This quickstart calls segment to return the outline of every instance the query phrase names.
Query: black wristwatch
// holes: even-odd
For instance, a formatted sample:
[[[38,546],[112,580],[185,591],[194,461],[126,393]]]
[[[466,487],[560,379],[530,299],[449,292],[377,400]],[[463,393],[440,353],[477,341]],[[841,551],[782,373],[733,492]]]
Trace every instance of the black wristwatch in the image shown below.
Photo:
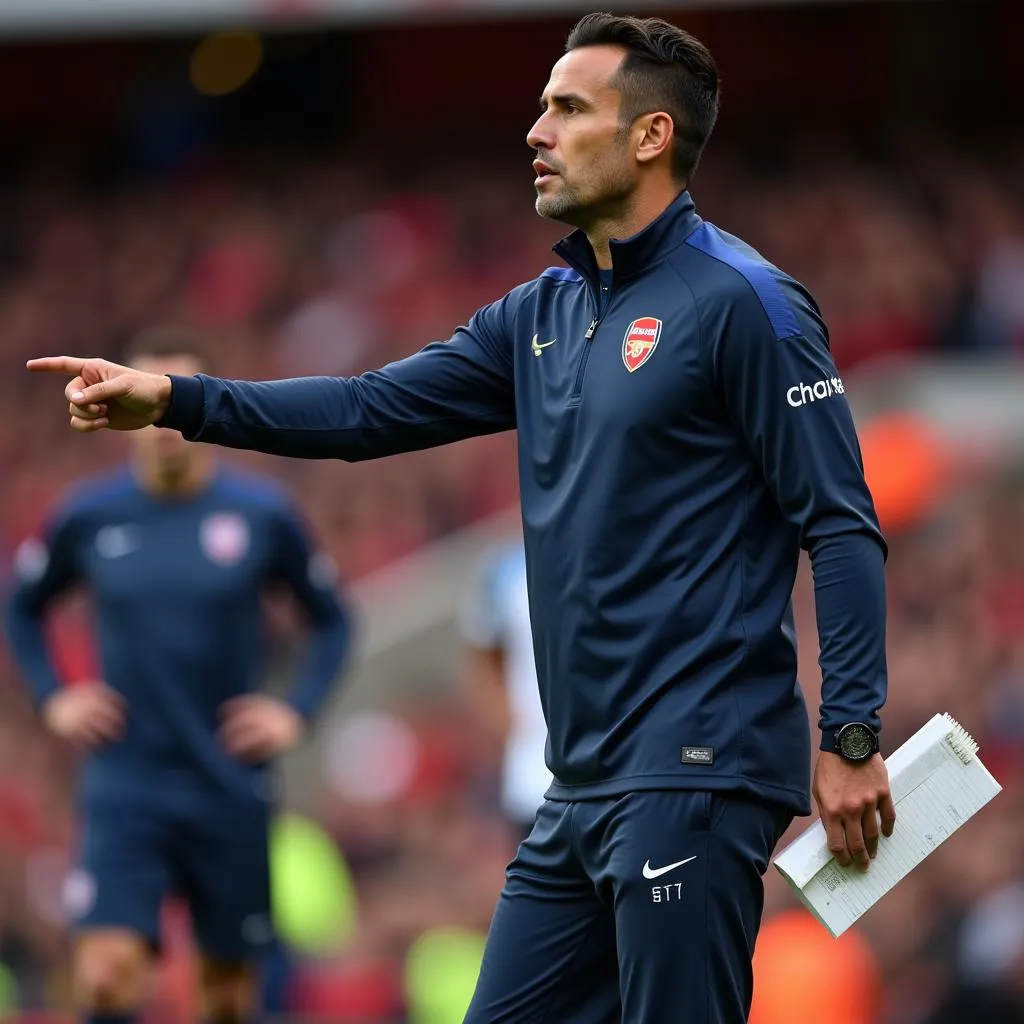
[[[878,733],[866,724],[853,721],[834,730],[831,744],[826,745],[825,749],[830,749],[848,762],[855,764],[865,762],[879,752],[880,748]]]

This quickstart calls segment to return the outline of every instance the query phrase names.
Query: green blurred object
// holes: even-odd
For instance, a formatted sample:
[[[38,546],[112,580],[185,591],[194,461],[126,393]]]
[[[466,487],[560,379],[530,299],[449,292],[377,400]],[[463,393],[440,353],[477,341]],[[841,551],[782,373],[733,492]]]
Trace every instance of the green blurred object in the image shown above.
[[[287,946],[307,956],[327,956],[340,950],[351,937],[355,929],[357,910],[356,894],[349,869],[332,838],[314,820],[292,813],[283,813],[273,821],[270,836],[270,859],[273,921],[278,936]]]
[[[453,928],[436,928],[423,932],[411,946],[406,959],[404,976],[410,1024],[461,1024],[472,997],[481,964],[486,935],[475,931]]]
[[[19,987],[15,975],[6,964],[0,961],[0,1016],[6,1016],[18,1010],[19,1006]]]

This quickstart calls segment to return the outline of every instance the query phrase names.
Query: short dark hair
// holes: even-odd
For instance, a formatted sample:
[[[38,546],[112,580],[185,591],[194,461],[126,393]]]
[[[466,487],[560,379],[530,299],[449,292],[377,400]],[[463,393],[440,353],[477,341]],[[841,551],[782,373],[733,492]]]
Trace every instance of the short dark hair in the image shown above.
[[[613,15],[609,13],[592,13],[579,20],[567,37],[566,52],[588,46],[613,45],[623,47],[627,52],[612,84],[622,93],[621,119],[625,127],[643,113],[664,111],[672,117],[675,135],[672,157],[672,170],[677,179],[688,182],[695,172],[702,152],[712,132],[718,113],[719,74],[716,65],[708,49],[690,33],[661,19]]]
[[[202,339],[193,331],[185,327],[174,325],[160,325],[144,329],[131,337],[122,351],[121,362],[126,365],[131,365],[140,358],[191,357],[197,361],[202,369],[206,369],[209,365]]]

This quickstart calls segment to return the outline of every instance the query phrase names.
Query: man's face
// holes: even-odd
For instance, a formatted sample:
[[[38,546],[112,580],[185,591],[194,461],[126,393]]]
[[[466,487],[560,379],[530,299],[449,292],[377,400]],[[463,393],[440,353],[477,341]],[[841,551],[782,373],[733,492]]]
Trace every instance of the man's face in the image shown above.
[[[184,476],[190,467],[192,458],[198,454],[197,446],[185,440],[179,432],[167,429],[150,426],[131,432],[130,439],[136,458],[149,470],[162,477]],[[200,371],[201,367],[197,358],[184,354],[155,357],[151,356],[140,357],[133,361],[133,368],[149,373],[190,376]]]
[[[536,208],[539,215],[581,227],[614,206],[633,190],[637,167],[631,157],[629,137],[619,122],[621,93],[610,84],[625,55],[621,47],[604,45],[580,48],[566,53],[554,66],[541,98],[542,113],[527,136],[527,142],[536,152]]]

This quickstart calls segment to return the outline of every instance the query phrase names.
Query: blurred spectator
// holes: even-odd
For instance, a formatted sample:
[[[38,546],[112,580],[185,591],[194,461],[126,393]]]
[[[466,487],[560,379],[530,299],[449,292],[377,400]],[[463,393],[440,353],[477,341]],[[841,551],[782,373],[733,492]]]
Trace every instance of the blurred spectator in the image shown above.
[[[58,185],[44,176],[0,195],[0,216],[8,225],[6,274],[0,278],[0,336],[12,364],[43,350],[112,353],[126,335],[155,318],[192,324],[216,342],[218,373],[259,378],[311,373],[355,373],[444,337],[479,306],[555,260],[548,250],[558,228],[530,215],[528,190],[505,170],[440,187],[417,185],[414,173],[402,187],[383,194],[356,161],[295,161],[289,173],[208,164],[202,175],[95,194]],[[949,345],[976,353],[1019,352],[1023,319],[1020,306],[1024,211],[1009,165],[990,163],[961,168],[956,149],[935,135],[912,158],[896,155],[870,165],[819,138],[795,142],[787,164],[767,172],[721,144],[709,157],[696,194],[701,211],[727,229],[734,228],[808,284],[823,309],[842,374]],[[510,438],[498,436],[430,453],[358,467],[283,465],[265,459],[268,470],[288,477],[308,504],[347,576],[358,576],[515,498]],[[34,526],[40,509],[64,480],[114,458],[116,445],[57,446],[64,429],[37,399],[46,383],[14,376],[0,386],[26,429],[0,438],[0,461],[11,497],[0,516],[0,535],[9,550]]]
[[[552,778],[544,760],[547,734],[535,665],[528,596],[525,549],[520,541],[491,550],[479,566],[478,577],[467,591],[460,611],[459,626],[464,648],[461,672],[467,702],[476,710],[481,728],[497,741],[502,753],[500,805],[519,840],[528,836]]]

